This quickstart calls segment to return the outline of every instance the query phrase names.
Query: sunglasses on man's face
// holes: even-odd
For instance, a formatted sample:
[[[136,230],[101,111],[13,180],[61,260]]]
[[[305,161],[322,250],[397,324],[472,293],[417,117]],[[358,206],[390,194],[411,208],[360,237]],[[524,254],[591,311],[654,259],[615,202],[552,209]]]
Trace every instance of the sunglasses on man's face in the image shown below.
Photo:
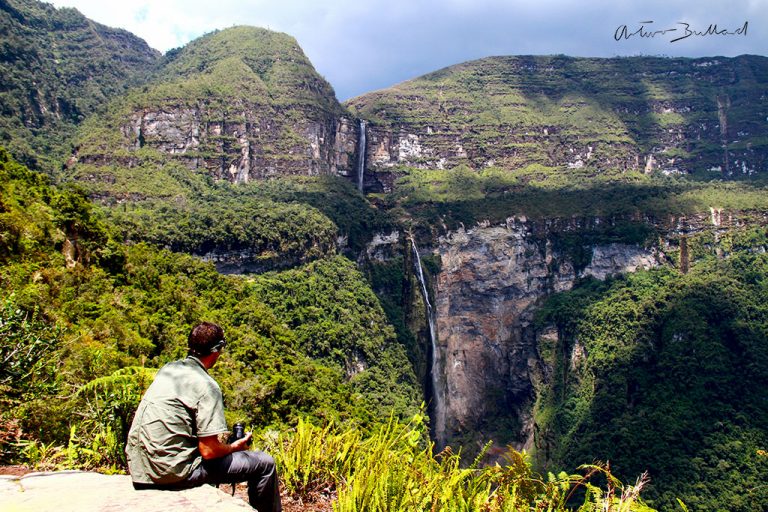
[[[226,345],[226,340],[222,339],[213,346],[210,351],[211,353],[220,352]]]

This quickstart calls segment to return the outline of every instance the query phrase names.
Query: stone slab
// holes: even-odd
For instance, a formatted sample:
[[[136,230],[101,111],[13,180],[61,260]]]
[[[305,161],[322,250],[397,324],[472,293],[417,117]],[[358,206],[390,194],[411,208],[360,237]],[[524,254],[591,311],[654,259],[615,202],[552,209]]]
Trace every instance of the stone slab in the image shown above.
[[[0,511],[5,512],[151,512],[161,511],[206,512],[213,510],[220,512],[235,512],[254,511],[246,503],[212,486],[207,485],[182,491],[134,490],[129,475],[105,475],[91,472],[63,471],[61,472],[33,473],[22,476],[0,476]]]

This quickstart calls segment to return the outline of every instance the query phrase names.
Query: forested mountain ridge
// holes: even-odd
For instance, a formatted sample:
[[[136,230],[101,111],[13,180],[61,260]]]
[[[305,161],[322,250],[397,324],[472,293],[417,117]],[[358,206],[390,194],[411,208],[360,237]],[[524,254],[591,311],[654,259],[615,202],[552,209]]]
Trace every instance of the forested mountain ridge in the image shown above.
[[[74,9],[56,9],[52,5],[31,0],[1,0],[0,6],[0,103],[2,110],[0,117],[0,142],[26,163],[54,173],[72,152],[71,140],[76,126],[103,105],[108,99],[125,92],[128,87],[144,80],[160,57],[160,53],[150,48],[143,40],[124,30],[110,28],[91,21]]]

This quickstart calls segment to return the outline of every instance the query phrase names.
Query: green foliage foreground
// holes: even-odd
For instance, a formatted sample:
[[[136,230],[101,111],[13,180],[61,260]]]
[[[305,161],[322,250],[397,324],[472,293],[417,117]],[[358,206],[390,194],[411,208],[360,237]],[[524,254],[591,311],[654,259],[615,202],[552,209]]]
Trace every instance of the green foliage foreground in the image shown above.
[[[285,494],[308,503],[320,500],[333,500],[333,512],[410,512],[425,511],[468,512],[513,512],[530,511],[553,512],[654,512],[638,496],[649,480],[646,474],[641,475],[634,485],[624,485],[611,472],[610,465],[598,463],[579,467],[583,474],[551,473],[543,475],[534,472],[526,455],[509,448],[502,463],[480,467],[477,459],[470,467],[462,467],[461,457],[448,448],[435,456],[432,443],[426,442],[425,417],[417,413],[407,425],[391,419],[368,434],[353,426],[338,427],[333,422],[321,427],[300,419],[295,428],[278,432],[266,430],[256,443],[275,457]],[[94,462],[104,460],[104,454],[122,446],[111,431],[104,432],[86,443],[73,427],[67,447],[30,443],[25,448],[26,456],[40,468],[93,467]]]
[[[607,465],[582,466],[586,475],[550,474],[543,476],[533,472],[524,453],[508,450],[504,463],[479,468],[477,459],[470,467],[462,467],[460,456],[447,449],[434,456],[432,443],[425,443],[424,417],[418,414],[406,425],[391,420],[366,437],[357,429],[341,429],[331,425],[322,428],[300,421],[293,432],[282,434],[268,444],[278,463],[287,492],[310,498],[313,494],[334,491],[337,497],[332,506],[335,512],[449,511],[453,512],[496,511],[628,511],[650,511],[637,496],[647,481],[643,475],[634,486],[624,486],[612,476]],[[605,483],[601,486],[594,483],[601,480]]]
[[[286,488],[290,491],[303,490],[314,487],[336,488],[338,496],[332,507],[335,512],[443,511],[460,512],[487,511],[609,511],[650,511],[637,496],[645,483],[645,476],[641,477],[635,486],[624,486],[612,476],[608,467],[600,465],[581,467],[587,475],[549,474],[544,477],[533,472],[525,455],[510,449],[507,454],[505,463],[479,468],[477,460],[468,468],[461,467],[461,457],[447,449],[437,455],[433,454],[434,445],[420,443],[424,437],[422,416],[416,415],[408,426],[391,421],[381,427],[372,435],[364,438],[355,430],[337,430],[331,426],[323,429],[301,422],[292,434],[286,436],[276,450],[278,463],[284,475]],[[607,478],[603,488],[593,484],[591,479],[597,475]]]

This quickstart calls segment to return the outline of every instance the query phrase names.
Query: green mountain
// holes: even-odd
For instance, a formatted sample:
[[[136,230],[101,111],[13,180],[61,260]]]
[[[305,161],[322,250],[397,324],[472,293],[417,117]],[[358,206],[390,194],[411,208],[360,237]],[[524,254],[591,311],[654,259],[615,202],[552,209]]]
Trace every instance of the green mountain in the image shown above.
[[[583,179],[599,174],[631,171],[712,175],[728,177],[753,175],[766,169],[765,119],[768,114],[768,100],[762,92],[768,83],[768,58],[759,56],[719,57],[695,59],[638,57],[605,59],[521,56],[488,58],[452,66],[386,89],[351,99],[346,104],[361,117],[369,120],[374,149],[369,165],[373,172],[383,172],[393,167],[444,168],[466,165],[476,170],[497,166],[509,172],[540,164]]]
[[[765,209],[766,127],[768,107],[764,93],[768,79],[768,59],[759,55],[730,58],[674,59],[650,57],[601,59],[521,56],[488,58],[457,65],[349,100],[345,106],[367,120],[366,183],[371,196],[393,211],[401,212],[433,240],[447,230],[486,222],[501,223],[514,216],[537,220],[599,217],[666,224],[681,216],[704,216],[711,208],[755,212],[757,220]]]
[[[241,183],[277,176],[296,175],[332,175],[351,172],[354,161],[355,146],[350,134],[355,132],[328,83],[318,75],[293,38],[287,35],[251,27],[236,27],[206,35],[181,49],[167,53],[151,81],[110,103],[105,114],[93,117],[81,127],[69,176],[89,183],[89,190],[101,197],[140,199],[169,196],[179,192],[166,176],[173,173],[165,170],[156,177],[155,169],[169,167],[214,180]]]
[[[159,52],[153,50],[142,40],[126,31],[107,27],[91,21],[74,9],[56,9],[52,5],[31,0],[1,0],[0,8],[0,142],[26,163],[50,172],[56,171],[71,153],[71,139],[77,126],[88,116],[98,110],[109,99],[125,92],[128,87],[144,79],[160,57]]]
[[[80,128],[65,176],[82,184],[93,198],[113,207],[110,214],[128,240],[146,240],[175,250],[196,253],[216,261],[220,268],[237,271],[285,267],[335,252],[337,238],[344,237],[358,250],[371,226],[386,224],[340,175],[351,175],[355,166],[357,129],[347,112],[339,105],[329,84],[318,75],[292,36],[252,27],[236,27],[207,35],[164,56],[151,80],[110,102],[103,113],[90,117]],[[264,182],[269,178],[293,178],[275,186]]]

